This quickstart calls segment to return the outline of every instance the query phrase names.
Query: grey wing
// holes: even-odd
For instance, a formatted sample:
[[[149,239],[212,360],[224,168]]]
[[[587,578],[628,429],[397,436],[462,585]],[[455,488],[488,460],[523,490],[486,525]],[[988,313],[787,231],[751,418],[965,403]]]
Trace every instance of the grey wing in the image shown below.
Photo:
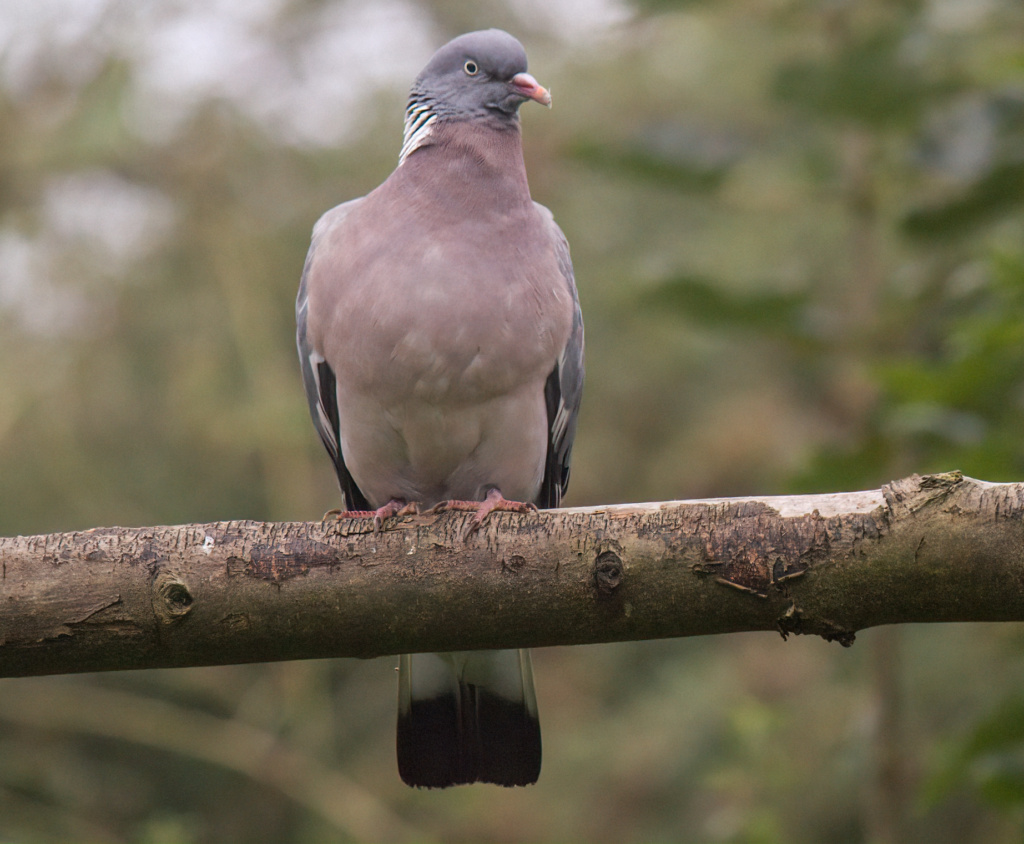
[[[584,377],[584,331],[582,317],[567,240],[545,207],[537,206],[549,220],[554,232],[556,255],[563,280],[571,294],[574,307],[572,328],[569,338],[545,384],[545,395],[549,426],[548,449],[542,486],[536,503],[543,508],[558,507],[569,483],[571,452],[575,435]]]
[[[309,306],[308,291],[314,256],[325,231],[330,227],[339,223],[359,199],[338,206],[325,214],[314,227],[311,244],[306,258],[296,301],[297,345],[304,387],[311,417],[318,434],[334,464],[339,483],[345,499],[346,508],[352,510],[366,510],[370,508],[365,496],[356,484],[345,463],[341,448],[336,382],[334,371],[320,351],[314,347],[307,334]]]

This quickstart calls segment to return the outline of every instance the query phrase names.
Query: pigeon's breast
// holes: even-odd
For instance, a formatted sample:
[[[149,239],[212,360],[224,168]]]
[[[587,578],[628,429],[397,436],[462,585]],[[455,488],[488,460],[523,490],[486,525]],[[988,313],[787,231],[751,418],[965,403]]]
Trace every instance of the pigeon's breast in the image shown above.
[[[352,287],[340,308],[335,332],[341,336],[358,334],[365,339],[351,359],[352,386],[368,390],[390,403],[411,400],[439,403],[483,401],[513,391],[527,383],[536,383],[541,390],[569,336],[573,309],[572,297],[558,268],[553,245],[528,241],[529,236],[546,237],[546,231],[513,217],[496,227],[493,220],[469,220],[442,230],[428,225],[393,242],[386,256],[360,274],[361,283]]]

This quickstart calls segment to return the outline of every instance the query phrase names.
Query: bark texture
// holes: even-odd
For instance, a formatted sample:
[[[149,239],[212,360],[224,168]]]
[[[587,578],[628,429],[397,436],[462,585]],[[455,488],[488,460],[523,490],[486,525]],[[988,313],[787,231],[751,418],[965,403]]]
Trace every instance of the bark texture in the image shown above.
[[[0,677],[329,657],[370,657],[404,652],[561,645],[762,630],[818,635],[849,645],[859,629],[896,622],[1024,621],[1024,484],[989,484],[952,473],[897,480],[879,490],[822,495],[631,504],[524,514],[495,514],[480,532],[462,540],[469,516],[459,513],[392,519],[377,536],[368,521],[293,523],[229,522],[171,527],[112,528],[30,537],[0,538]]]

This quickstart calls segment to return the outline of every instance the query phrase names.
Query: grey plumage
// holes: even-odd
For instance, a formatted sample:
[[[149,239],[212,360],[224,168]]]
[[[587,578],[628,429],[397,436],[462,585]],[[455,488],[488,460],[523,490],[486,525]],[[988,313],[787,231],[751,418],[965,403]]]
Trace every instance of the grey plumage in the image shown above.
[[[526,55],[518,41],[497,29],[460,36],[437,51],[411,89],[399,166],[377,190],[328,211],[315,225],[296,304],[298,349],[311,418],[333,462],[348,510],[386,515],[388,504],[414,503],[427,507],[451,500],[482,502],[489,496],[548,507],[557,507],[565,490],[583,380],[583,328],[568,246],[548,209],[531,201],[522,156],[517,107],[529,98],[550,105],[550,97],[526,71]],[[402,657],[399,732],[399,770],[410,785],[440,786],[480,780],[511,786],[535,781],[540,767],[540,739],[528,652]]]

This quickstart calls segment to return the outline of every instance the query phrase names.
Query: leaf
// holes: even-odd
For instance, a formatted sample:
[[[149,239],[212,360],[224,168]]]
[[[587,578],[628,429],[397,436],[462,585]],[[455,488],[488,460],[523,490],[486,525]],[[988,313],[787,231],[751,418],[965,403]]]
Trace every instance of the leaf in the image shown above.
[[[721,184],[728,170],[729,164],[709,164],[694,160],[690,161],[680,157],[671,157],[661,152],[646,148],[638,144],[622,147],[593,142],[580,142],[571,150],[572,157],[593,167],[612,172],[616,175],[636,180],[648,181],[681,191],[702,193],[716,190]]]
[[[697,276],[681,276],[663,282],[641,298],[641,304],[658,309],[671,309],[703,325],[735,329],[753,329],[769,335],[791,335],[799,332],[809,297],[804,293],[757,292],[740,294],[726,291],[720,282]]]
[[[902,231],[909,236],[923,240],[931,240],[965,236],[974,232],[977,228],[1009,210],[1024,204],[1024,162],[1014,162],[995,166],[958,197],[940,205],[919,207],[907,213],[901,224]]]

